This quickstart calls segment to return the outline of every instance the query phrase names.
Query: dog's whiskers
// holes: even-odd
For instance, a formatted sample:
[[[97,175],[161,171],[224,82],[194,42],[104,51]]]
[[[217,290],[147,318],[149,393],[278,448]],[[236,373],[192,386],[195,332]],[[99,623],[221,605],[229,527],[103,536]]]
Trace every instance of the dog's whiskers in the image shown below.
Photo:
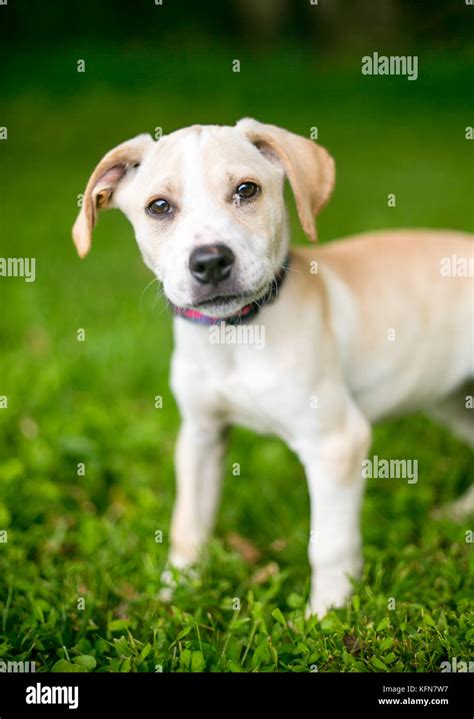
[[[156,282],[158,282],[158,278],[155,277],[147,284],[140,295],[139,306],[140,312],[142,309],[142,304],[144,296],[147,290]]]

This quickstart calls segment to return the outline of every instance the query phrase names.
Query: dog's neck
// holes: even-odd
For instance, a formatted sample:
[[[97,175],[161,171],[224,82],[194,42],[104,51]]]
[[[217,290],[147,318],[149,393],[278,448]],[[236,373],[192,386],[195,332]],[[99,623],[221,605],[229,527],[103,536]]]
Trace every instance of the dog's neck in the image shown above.
[[[244,306],[236,313],[226,317],[215,317],[207,315],[195,309],[178,307],[169,301],[170,307],[176,315],[184,318],[192,322],[208,326],[215,325],[225,322],[227,324],[234,325],[243,323],[255,317],[263,306],[273,303],[277,297],[282,284],[287,274],[290,262],[290,255],[288,254],[284,262],[276,274],[268,290],[263,297]]]

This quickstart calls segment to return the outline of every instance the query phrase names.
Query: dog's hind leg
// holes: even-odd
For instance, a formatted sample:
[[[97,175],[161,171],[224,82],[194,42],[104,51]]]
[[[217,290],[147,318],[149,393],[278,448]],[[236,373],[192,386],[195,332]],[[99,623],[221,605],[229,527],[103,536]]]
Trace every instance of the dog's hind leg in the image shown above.
[[[436,519],[441,519],[446,518],[458,522],[462,521],[474,514],[474,484],[456,500],[448,504],[436,509],[432,513],[432,517]]]
[[[430,417],[446,426],[454,436],[474,448],[474,381],[471,380],[464,384],[447,397],[430,409],[428,413]],[[463,495],[453,502],[434,511],[432,516],[439,518],[446,517],[456,521],[460,521],[474,513],[474,483]]]
[[[474,447],[474,380],[470,380],[459,387],[452,393],[429,409],[427,414],[435,420],[448,427],[452,434],[472,447]]]

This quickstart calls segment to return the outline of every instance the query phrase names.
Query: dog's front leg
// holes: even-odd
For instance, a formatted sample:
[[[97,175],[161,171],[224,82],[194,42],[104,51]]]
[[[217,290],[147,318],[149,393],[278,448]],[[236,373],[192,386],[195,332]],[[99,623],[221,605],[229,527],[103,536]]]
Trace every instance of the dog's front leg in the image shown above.
[[[331,606],[339,607],[344,605],[351,593],[350,577],[358,577],[362,565],[360,527],[360,507],[363,490],[362,465],[370,444],[370,427],[356,409],[351,409],[345,413],[344,421],[339,429],[324,435],[313,442],[309,440],[300,447],[299,454],[306,470],[311,506],[309,556],[312,574],[309,611],[322,617]]]
[[[200,550],[212,531],[220,491],[223,457],[225,449],[224,432],[221,423],[214,419],[205,420],[201,418],[195,420],[187,418],[181,427],[176,448],[177,495],[171,525],[171,546],[169,558],[170,564],[178,568],[182,568],[194,563],[198,558]]]

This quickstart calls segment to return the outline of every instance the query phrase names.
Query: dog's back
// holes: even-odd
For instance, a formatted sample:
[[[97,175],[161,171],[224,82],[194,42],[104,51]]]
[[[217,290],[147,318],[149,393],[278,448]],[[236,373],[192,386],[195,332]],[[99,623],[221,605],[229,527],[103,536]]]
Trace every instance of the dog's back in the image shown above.
[[[382,416],[425,406],[448,394],[468,377],[474,375],[473,341],[474,337],[474,244],[472,235],[448,230],[394,230],[358,235],[311,248],[295,248],[294,253],[301,270],[316,261],[317,272],[328,293],[331,310],[332,329],[339,343],[345,374],[354,394],[370,418],[377,419]],[[314,278],[309,269],[299,274],[305,277],[304,284],[310,285]]]

